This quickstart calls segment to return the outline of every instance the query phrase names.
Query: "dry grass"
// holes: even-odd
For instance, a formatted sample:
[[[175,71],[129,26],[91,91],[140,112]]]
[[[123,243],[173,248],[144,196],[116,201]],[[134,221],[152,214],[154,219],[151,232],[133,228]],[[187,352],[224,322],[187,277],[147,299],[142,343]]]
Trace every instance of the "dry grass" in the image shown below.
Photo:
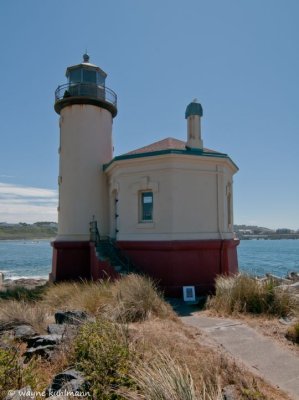
[[[234,277],[225,277],[221,276],[216,279],[216,292],[215,296],[208,298],[207,307],[216,311],[221,314],[247,313],[258,314],[264,314],[280,316],[286,316],[294,312],[295,308],[295,303],[293,298],[287,290],[282,290],[276,287],[274,282],[270,279],[266,281],[259,281],[245,274],[240,274]]]
[[[155,283],[149,278],[134,274],[130,274],[116,282],[113,286],[113,297],[115,301],[115,308],[111,311],[114,319],[121,322],[130,322],[143,321],[152,317],[167,318],[175,318],[175,315],[172,309],[164,300],[162,296],[159,292]]]
[[[44,332],[47,324],[50,320],[50,316],[47,309],[43,304],[30,302],[11,300],[4,300],[0,302],[0,330],[4,330],[9,329],[17,325],[25,324],[29,325],[39,333]]]
[[[130,275],[116,282],[78,283],[63,283],[49,286],[40,302],[30,302],[10,300],[1,300],[0,305],[0,322],[4,327],[16,322],[30,324],[38,331],[42,330],[47,322],[48,313],[60,309],[77,309],[84,310],[96,316],[96,321],[88,323],[82,326],[77,339],[63,342],[52,359],[48,361],[37,359],[31,361],[21,373],[21,382],[28,384],[35,390],[45,389],[54,375],[69,366],[75,366],[85,372],[92,386],[91,390],[95,398],[103,399],[194,400],[221,400],[221,390],[228,385],[234,385],[241,400],[283,400],[289,398],[237,365],[219,348],[210,346],[205,335],[194,329],[183,325],[157,291],[153,282],[146,278],[134,275]]]
[[[160,358],[159,353],[163,352],[170,355],[177,368],[181,371],[185,371],[186,365],[191,375],[197,400],[208,399],[218,400],[220,394],[220,389],[228,385],[235,385],[240,399],[253,400],[263,400],[267,399],[280,400],[289,399],[286,395],[273,388],[238,365],[225,354],[223,354],[221,349],[210,346],[205,336],[200,334],[193,328],[185,327],[180,321],[160,320],[150,320],[140,324],[133,324],[130,326],[131,332],[131,341],[135,343],[135,347],[142,361],[141,365],[154,365],[158,363]],[[128,399],[135,399],[137,395],[144,396],[139,398],[151,399],[148,395],[145,388],[139,383],[140,387],[139,392],[130,393],[131,397],[127,394]],[[156,385],[156,372],[152,371],[152,385]],[[167,400],[170,398],[162,396],[158,399]],[[136,375],[138,379],[139,369],[136,368]],[[150,372],[147,367],[146,372],[149,377]],[[164,364],[162,360],[160,368],[162,369]],[[147,379],[142,378],[143,382]]]
[[[125,399],[132,400],[144,399],[151,400],[167,399],[172,400],[195,400],[200,398],[196,395],[196,391],[191,374],[187,367],[188,366],[180,366],[167,352],[156,352],[155,358],[149,362],[143,360],[136,365],[132,369],[130,376],[137,385],[139,390],[135,392],[123,391],[122,395]],[[202,399],[212,399],[214,400],[222,398],[217,396],[217,397],[206,397]]]
[[[107,318],[116,321],[127,322],[144,320],[148,318],[155,317],[165,318],[170,317],[174,318],[174,314],[170,306],[164,301],[162,296],[158,292],[155,284],[151,279],[133,274],[131,274],[115,282],[104,281],[94,282],[66,283],[60,283],[50,286],[46,291],[43,298],[43,303],[53,311],[58,309],[67,310],[79,309],[86,311],[90,314],[96,316],[103,315]]]
[[[102,312],[105,307],[113,301],[111,289],[112,283],[105,281],[93,282],[84,281],[80,282],[64,282],[51,285],[45,292],[43,299],[43,303],[53,311],[60,310],[72,310],[76,309],[85,311],[92,315],[96,315]]]

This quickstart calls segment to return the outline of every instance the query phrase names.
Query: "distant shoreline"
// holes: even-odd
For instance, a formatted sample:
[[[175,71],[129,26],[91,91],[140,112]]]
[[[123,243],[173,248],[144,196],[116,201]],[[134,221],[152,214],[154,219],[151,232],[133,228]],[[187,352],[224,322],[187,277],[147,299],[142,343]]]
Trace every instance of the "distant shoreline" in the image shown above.
[[[49,242],[54,241],[56,237],[52,237],[0,237],[0,241],[51,241]],[[243,238],[245,237],[237,238],[239,237],[235,238],[238,240],[245,241],[252,241],[254,240],[261,241],[259,240],[268,241],[291,240],[299,240],[299,237],[280,237],[274,238],[276,237],[270,237],[266,238],[262,237],[256,238],[257,237],[251,238]]]
[[[28,238],[29,237],[24,237],[2,238],[1,236],[0,241],[54,241],[55,239],[55,237],[44,237],[40,238],[36,237]]]

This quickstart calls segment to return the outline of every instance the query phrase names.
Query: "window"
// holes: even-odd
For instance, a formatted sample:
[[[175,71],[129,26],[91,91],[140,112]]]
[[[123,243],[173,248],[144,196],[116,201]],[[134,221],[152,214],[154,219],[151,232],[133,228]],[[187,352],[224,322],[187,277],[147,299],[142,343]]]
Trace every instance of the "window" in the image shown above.
[[[141,192],[141,218],[140,218],[142,222],[151,221],[153,220],[153,193],[151,192]]]
[[[96,84],[96,71],[88,70],[83,69],[83,82],[88,83],[92,83]]]
[[[70,83],[76,83],[81,82],[81,69],[75,69],[70,71],[70,75],[69,79]]]

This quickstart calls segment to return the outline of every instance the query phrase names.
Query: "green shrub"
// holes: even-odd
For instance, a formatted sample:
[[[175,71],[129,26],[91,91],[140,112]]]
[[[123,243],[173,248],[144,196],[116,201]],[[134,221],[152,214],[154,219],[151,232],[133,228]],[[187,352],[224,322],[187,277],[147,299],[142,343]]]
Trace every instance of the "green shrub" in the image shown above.
[[[122,325],[119,325],[106,320],[99,320],[83,325],[75,341],[75,364],[78,369],[83,371],[90,385],[90,391],[94,398],[106,400],[121,398],[116,393],[117,388],[124,386],[130,386],[132,383],[128,376],[129,368],[129,362],[132,358],[132,353],[129,345],[127,328]]]
[[[20,367],[18,361],[18,356],[16,351],[11,349],[4,349],[0,348],[0,398],[4,398],[6,395],[8,390],[12,390],[18,388],[19,384],[20,376]]]
[[[285,316],[292,312],[294,308],[294,302],[293,298],[289,292],[278,288],[273,280],[269,279],[265,281],[259,281],[254,278],[244,274],[240,274],[234,277],[225,277],[221,276],[216,279],[216,295],[208,299],[207,307],[217,311],[229,314],[236,312],[241,312],[257,314],[268,314],[280,316]]]
[[[4,399],[10,390],[16,390],[20,389],[25,386],[32,384],[35,373],[34,369],[33,360],[28,363],[29,364],[23,365],[20,350],[16,347],[7,345],[7,348],[0,348],[0,399]]]

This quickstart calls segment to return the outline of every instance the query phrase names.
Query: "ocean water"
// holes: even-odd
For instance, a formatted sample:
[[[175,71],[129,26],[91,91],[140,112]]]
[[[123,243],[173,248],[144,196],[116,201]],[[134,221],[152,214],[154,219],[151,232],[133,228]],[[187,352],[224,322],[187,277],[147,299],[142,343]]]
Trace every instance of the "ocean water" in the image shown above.
[[[263,275],[266,273],[271,273],[281,277],[285,276],[290,272],[299,272],[299,240],[288,239],[276,240],[241,240],[238,249],[239,270],[247,272],[256,275]]]
[[[266,273],[271,273],[279,276],[283,276],[292,271],[299,272],[299,240],[243,240],[238,247],[239,270],[248,272],[252,274],[263,275]],[[0,241],[0,272],[4,272],[5,278],[16,279],[22,277],[38,277],[47,278],[51,269],[51,265],[52,249],[49,241],[44,240],[38,241],[23,241],[19,240],[11,241]]]
[[[27,277],[34,278],[48,278],[51,267],[52,248],[49,241],[45,240],[36,241],[24,240],[0,240],[0,272],[4,272],[5,278],[14,279]]]

